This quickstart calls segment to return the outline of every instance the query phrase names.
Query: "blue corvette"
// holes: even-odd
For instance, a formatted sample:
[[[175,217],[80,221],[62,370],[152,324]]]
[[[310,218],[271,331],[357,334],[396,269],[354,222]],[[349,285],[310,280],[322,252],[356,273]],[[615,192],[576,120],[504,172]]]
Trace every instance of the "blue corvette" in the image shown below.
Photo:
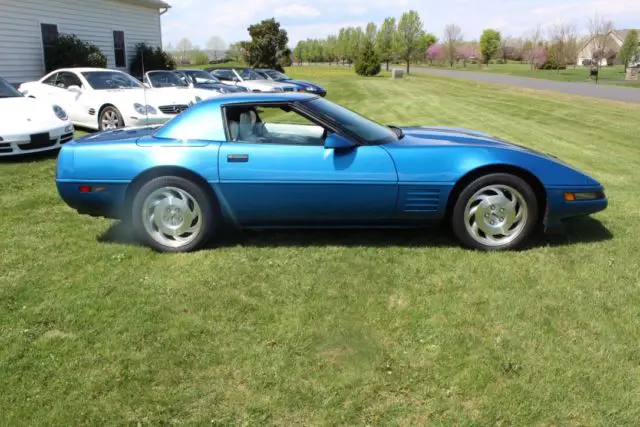
[[[183,252],[200,249],[224,227],[251,228],[336,227],[419,227],[448,222],[463,246],[485,250],[503,250],[521,247],[541,225],[554,229],[568,218],[591,214],[605,209],[608,203],[602,185],[589,176],[549,156],[501,140],[480,132],[455,128],[383,126],[318,96],[303,93],[246,94],[226,94],[195,105],[163,126],[113,130],[82,137],[63,146],[57,158],[56,184],[63,201],[80,213],[130,220],[139,237],[156,251]]]

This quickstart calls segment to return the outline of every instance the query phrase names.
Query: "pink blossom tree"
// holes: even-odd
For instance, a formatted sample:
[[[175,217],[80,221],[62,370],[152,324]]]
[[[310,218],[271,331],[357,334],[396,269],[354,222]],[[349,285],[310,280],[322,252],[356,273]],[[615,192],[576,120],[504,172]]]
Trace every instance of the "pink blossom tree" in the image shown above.
[[[457,58],[463,61],[464,68],[470,60],[477,59],[479,54],[477,48],[473,45],[469,43],[465,43],[457,47],[456,54]]]
[[[542,46],[536,46],[532,48],[531,55],[531,62],[534,68],[534,69],[538,69],[546,63],[548,59],[548,54],[546,48]]]
[[[441,63],[445,60],[445,52],[444,48],[442,44],[433,44],[428,48],[426,53],[426,57],[431,66],[435,60]]]

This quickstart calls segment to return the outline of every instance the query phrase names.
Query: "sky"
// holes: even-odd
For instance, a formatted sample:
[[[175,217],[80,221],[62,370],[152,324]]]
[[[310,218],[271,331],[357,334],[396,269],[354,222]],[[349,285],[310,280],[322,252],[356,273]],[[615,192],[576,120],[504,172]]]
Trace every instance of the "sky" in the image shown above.
[[[504,36],[520,36],[538,24],[549,25],[560,21],[576,25],[579,32],[586,33],[587,20],[596,13],[614,22],[615,29],[640,28],[640,0],[234,0],[166,0],[173,6],[163,17],[163,44],[175,44],[185,36],[195,45],[206,49],[207,41],[213,36],[220,36],[227,44],[248,39],[247,26],[262,20],[274,17],[288,33],[291,48],[300,40],[308,38],[323,38],[346,26],[364,26],[371,21],[379,25],[388,16],[400,17],[402,13],[412,9],[418,11],[424,23],[425,31],[430,32],[441,38],[446,25],[454,23],[461,27],[465,40],[477,39],[484,28],[494,28],[500,30]]]

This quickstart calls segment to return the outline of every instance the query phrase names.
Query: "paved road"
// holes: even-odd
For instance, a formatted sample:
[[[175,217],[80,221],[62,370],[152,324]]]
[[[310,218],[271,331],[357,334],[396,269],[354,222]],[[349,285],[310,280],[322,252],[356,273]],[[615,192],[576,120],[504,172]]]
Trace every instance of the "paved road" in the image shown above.
[[[554,91],[569,94],[619,101],[640,103],[640,89],[634,88],[627,88],[604,84],[599,84],[571,82],[561,82],[541,79],[529,78],[483,72],[473,72],[424,68],[414,67],[411,72],[418,74],[432,74],[464,79],[478,80],[493,83],[512,85],[517,86],[534,89]]]

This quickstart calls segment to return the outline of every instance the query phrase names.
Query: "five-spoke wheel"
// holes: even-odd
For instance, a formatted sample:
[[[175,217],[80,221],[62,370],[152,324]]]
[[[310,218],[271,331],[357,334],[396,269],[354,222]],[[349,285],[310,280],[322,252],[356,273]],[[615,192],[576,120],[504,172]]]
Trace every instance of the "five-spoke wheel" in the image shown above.
[[[99,130],[111,130],[120,128],[124,127],[124,121],[120,113],[117,108],[110,106],[106,106],[101,112],[99,118]]]
[[[508,174],[491,174],[479,178],[467,186],[461,193],[454,208],[451,220],[454,232],[465,245],[474,248],[488,250],[513,249],[525,242],[535,228],[538,216],[538,205],[536,197],[531,187],[526,181],[516,176]]]
[[[134,198],[132,206],[132,214],[133,226],[140,237],[155,249],[166,252],[186,252],[200,248],[209,240],[216,228],[217,218],[217,212],[215,201],[203,188],[191,181],[180,177],[169,176],[152,179],[140,188]]]

